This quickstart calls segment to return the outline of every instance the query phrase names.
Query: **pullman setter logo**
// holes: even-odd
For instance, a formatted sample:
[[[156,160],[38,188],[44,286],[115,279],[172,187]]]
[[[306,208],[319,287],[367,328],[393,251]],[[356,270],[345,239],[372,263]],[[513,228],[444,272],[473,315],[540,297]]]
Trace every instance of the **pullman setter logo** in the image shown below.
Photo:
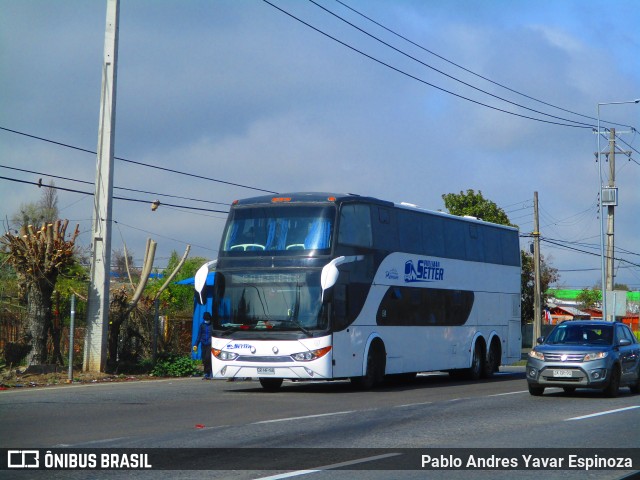
[[[408,260],[405,264],[405,283],[426,282],[440,281],[444,280],[444,268],[442,268],[439,261],[425,260],[418,260],[415,264],[413,260]]]

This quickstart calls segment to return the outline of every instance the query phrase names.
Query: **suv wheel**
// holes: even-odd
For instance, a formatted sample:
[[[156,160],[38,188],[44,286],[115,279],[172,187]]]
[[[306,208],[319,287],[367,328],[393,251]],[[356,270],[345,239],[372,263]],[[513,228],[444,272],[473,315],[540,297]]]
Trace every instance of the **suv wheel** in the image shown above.
[[[528,385],[529,393],[533,396],[539,396],[543,395],[545,388],[546,387],[535,386],[531,384]]]
[[[612,398],[618,396],[620,384],[620,370],[618,366],[614,365],[611,373],[611,377],[607,386],[604,390],[604,394],[608,397]]]
[[[640,369],[637,373],[636,379],[635,383],[630,384],[629,387],[630,391],[634,394],[638,394],[640,391]]]

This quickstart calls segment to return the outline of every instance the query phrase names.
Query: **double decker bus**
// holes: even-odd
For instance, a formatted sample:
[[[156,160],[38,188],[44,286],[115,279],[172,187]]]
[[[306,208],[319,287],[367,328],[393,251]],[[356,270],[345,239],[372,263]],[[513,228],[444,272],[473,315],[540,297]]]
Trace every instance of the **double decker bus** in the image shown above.
[[[464,374],[473,379],[491,376],[502,365],[521,360],[520,302],[520,257],[518,231],[514,228],[382,200],[349,194],[313,193],[294,193],[234,201],[223,232],[214,276],[212,316],[212,369],[214,378],[258,378],[264,389],[277,391],[285,379],[306,380],[349,379],[361,388],[371,388],[381,383],[386,375],[413,376],[418,372],[439,371]],[[196,275],[196,289],[201,291],[209,267],[206,263]]]

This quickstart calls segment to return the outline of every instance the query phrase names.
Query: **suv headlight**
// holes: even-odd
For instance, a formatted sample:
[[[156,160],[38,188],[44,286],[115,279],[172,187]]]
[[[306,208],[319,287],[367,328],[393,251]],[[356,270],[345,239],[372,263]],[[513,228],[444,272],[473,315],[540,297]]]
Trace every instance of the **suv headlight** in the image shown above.
[[[529,357],[540,360],[544,361],[544,354],[535,350],[531,350],[529,353]]]
[[[597,352],[586,354],[583,359],[584,362],[592,361],[602,359],[608,356],[608,352],[604,351],[605,352]]]
[[[332,349],[331,345],[323,348],[315,350],[308,351],[292,354],[291,356],[294,360],[302,362],[306,362],[314,360],[322,357],[328,353]]]
[[[238,357],[238,353],[229,352],[218,349],[212,349],[212,352],[215,357],[220,360],[225,361],[229,361],[234,360]]]

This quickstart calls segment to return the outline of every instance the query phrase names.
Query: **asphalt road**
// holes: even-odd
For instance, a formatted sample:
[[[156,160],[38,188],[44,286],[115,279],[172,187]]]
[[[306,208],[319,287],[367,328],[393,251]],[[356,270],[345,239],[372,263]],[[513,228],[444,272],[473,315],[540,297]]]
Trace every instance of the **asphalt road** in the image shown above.
[[[541,398],[528,395],[523,367],[506,367],[492,381],[472,382],[453,380],[445,374],[420,375],[414,382],[391,384],[375,391],[359,392],[343,381],[310,383],[286,382],[279,393],[266,393],[256,381],[230,382],[187,379],[55,387],[0,392],[0,448],[98,448],[178,448],[195,456],[222,449],[250,448],[245,458],[228,470],[171,470],[168,478],[214,478],[255,479],[280,475],[311,480],[342,478],[505,478],[620,479],[630,472],[619,470],[592,470],[588,471],[528,470],[405,470],[411,454],[446,452],[456,454],[462,448],[481,448],[486,453],[500,453],[502,448],[519,448],[523,454],[537,454],[541,448],[640,448],[640,397],[623,388],[618,399],[604,398],[599,392],[583,390],[569,396],[559,389],[548,389]],[[29,477],[10,471],[19,478],[85,478],[157,478],[158,472],[131,471],[127,472],[29,472]],[[285,460],[312,455],[319,462],[313,466],[331,468],[313,472]],[[284,470],[258,470],[272,460]],[[347,460],[347,472],[338,469]]]

